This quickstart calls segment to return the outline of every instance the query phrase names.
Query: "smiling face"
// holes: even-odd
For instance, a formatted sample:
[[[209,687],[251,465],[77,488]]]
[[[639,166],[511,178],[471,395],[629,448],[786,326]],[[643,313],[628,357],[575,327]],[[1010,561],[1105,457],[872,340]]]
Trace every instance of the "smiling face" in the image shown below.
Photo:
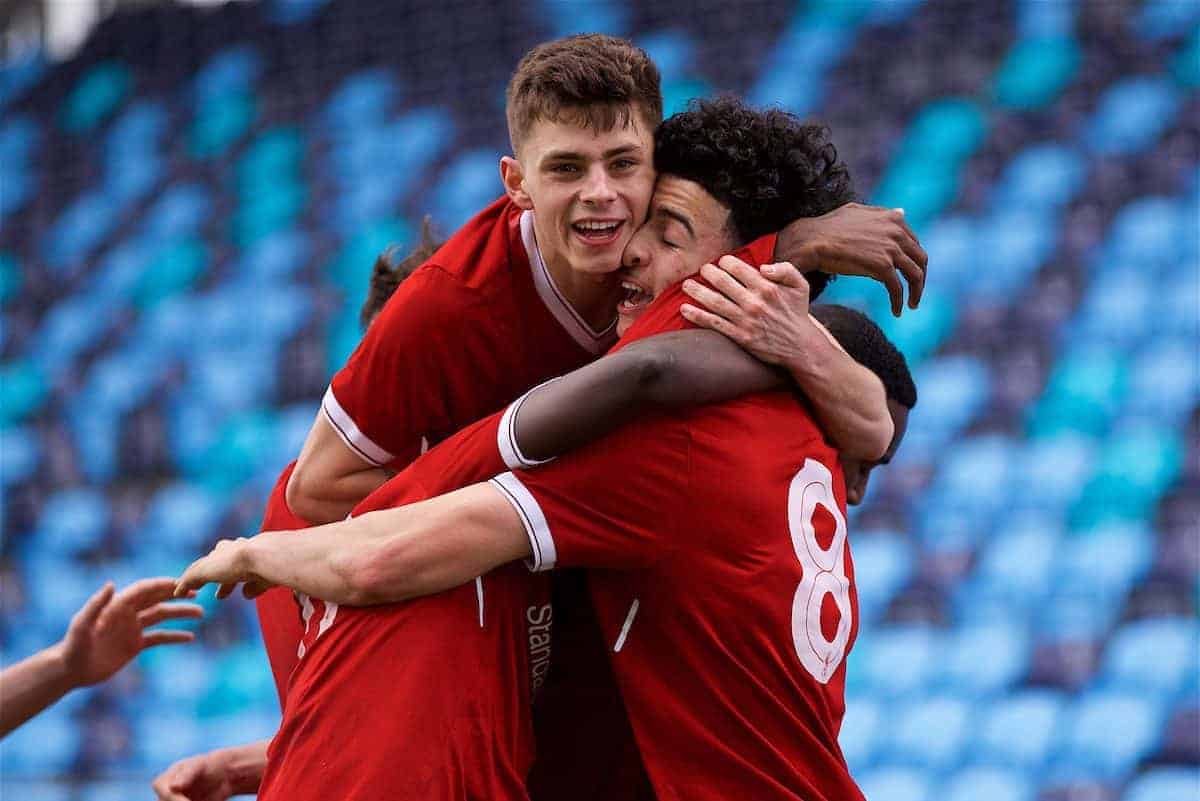
[[[535,210],[534,227],[542,258],[550,265],[564,266],[573,271],[591,274],[610,274],[620,266],[621,254],[645,214],[654,185],[652,130],[642,114],[630,113],[626,124],[598,132],[579,121],[538,120],[523,140],[517,158],[506,157],[500,166],[506,187],[517,206]]]
[[[623,293],[618,309],[617,332],[622,335],[662,291],[681,280],[699,271],[700,267],[739,247],[731,223],[729,210],[696,182],[665,174],[660,176],[651,199],[648,219],[635,233],[625,250],[620,275]]]

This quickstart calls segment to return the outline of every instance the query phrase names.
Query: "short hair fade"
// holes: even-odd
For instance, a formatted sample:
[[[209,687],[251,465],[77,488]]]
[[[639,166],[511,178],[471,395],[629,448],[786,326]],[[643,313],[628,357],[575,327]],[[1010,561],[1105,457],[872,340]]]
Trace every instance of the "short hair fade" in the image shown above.
[[[522,58],[508,84],[506,95],[506,114],[511,144],[515,154],[536,121],[576,122],[599,132],[629,124],[632,110],[637,109],[651,132],[661,122],[663,106],[659,71],[646,52],[626,39],[599,34],[581,34],[537,45]]]
[[[879,326],[864,314],[854,309],[838,304],[818,304],[811,307],[811,314],[823,325],[853,359],[876,374],[883,384],[888,398],[911,410],[917,404],[917,389],[904,356],[887,337]]]

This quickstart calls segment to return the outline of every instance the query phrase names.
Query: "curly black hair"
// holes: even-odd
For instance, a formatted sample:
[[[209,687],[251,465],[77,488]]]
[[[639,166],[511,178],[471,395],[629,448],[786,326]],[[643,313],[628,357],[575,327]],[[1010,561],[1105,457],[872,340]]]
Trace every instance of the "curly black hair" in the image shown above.
[[[917,389],[904,356],[869,317],[854,309],[836,304],[817,304],[810,307],[810,312],[830,333],[854,360],[866,367],[878,376],[884,385],[887,397],[910,410],[917,404]]]
[[[693,100],[686,111],[673,115],[659,126],[656,137],[654,160],[657,171],[694,181],[731,210],[731,221],[742,244],[781,229],[796,218],[820,216],[855,199],[847,165],[840,161],[827,127],[804,123],[797,117],[777,108],[757,109],[734,97]],[[826,272],[807,272],[812,298],[816,298],[831,278]]]
[[[423,220],[418,245],[406,255],[400,256],[401,248],[397,245],[390,246],[378,256],[373,267],[367,297],[360,309],[359,321],[362,328],[366,329],[398,287],[411,273],[428,260],[440,248],[442,243],[438,241],[430,219],[427,215]]]

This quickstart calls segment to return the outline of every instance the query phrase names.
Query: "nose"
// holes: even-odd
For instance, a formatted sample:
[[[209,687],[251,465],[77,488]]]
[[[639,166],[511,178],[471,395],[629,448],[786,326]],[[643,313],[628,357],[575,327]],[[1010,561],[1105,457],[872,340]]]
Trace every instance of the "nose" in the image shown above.
[[[604,165],[598,164],[591,167],[580,194],[580,200],[586,204],[599,205],[610,203],[616,200],[616,194]]]
[[[633,272],[645,267],[649,261],[649,255],[647,250],[642,243],[641,237],[635,235],[627,245],[622,256],[622,268],[627,272]]]

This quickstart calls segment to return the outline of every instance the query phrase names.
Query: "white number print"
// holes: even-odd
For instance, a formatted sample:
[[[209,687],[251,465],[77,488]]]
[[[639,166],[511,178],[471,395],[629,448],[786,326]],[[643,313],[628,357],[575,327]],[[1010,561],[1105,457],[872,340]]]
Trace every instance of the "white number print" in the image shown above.
[[[790,484],[788,500],[789,527],[795,553],[803,569],[803,577],[796,591],[792,606],[792,632],[795,649],[802,664],[819,683],[826,684],[843,661],[852,625],[852,611],[850,601],[850,583],[845,571],[844,557],[847,525],[834,496],[832,475],[826,465],[811,459],[807,459]],[[836,522],[835,532],[828,548],[822,548],[817,540],[813,519],[818,506],[824,507]],[[841,616],[833,640],[826,640],[821,623],[822,606],[826,595],[832,597]]]

